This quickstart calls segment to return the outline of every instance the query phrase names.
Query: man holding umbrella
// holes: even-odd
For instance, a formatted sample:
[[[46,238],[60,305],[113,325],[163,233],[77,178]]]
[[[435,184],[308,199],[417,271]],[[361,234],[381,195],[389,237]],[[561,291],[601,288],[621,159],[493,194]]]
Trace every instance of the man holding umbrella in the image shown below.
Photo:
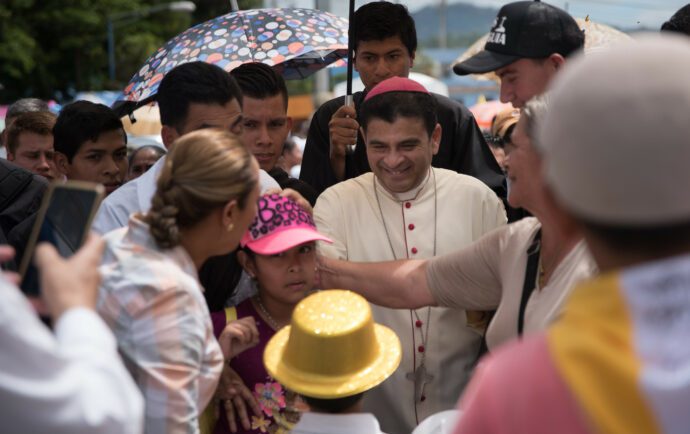
[[[454,66],[454,72],[459,75],[493,72],[501,79],[500,100],[505,103],[510,102],[516,108],[522,108],[529,99],[544,92],[552,79],[565,63],[567,57],[584,47],[584,33],[579,28],[575,20],[566,12],[554,6],[538,1],[520,1],[507,4],[500,9],[490,31],[484,50]]]
[[[354,64],[365,86],[365,92],[354,93],[354,107],[344,105],[344,97],[334,99],[321,106],[314,115],[306,142],[300,178],[313,186],[319,193],[337,182],[358,176],[371,170],[368,164],[364,143],[358,131],[357,113],[366,93],[381,81],[395,76],[407,77],[414,62],[417,40],[414,21],[404,6],[383,1],[368,3],[359,8],[354,15]],[[432,160],[433,166],[452,170],[477,177],[498,193],[504,195],[504,178],[470,112],[460,104],[440,95],[433,95],[439,108],[438,117],[443,130],[439,152]],[[356,144],[352,153],[347,147]]]

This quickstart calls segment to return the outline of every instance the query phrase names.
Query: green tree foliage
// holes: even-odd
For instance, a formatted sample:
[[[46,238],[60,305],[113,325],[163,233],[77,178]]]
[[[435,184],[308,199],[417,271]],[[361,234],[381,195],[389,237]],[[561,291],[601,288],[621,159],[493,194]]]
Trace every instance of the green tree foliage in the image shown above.
[[[0,82],[5,87],[0,93],[0,103],[7,103],[21,97],[31,96],[49,99],[68,100],[75,91],[111,89],[116,90],[122,89],[137,70],[156,49],[174,36],[195,24],[229,12],[229,0],[196,0],[197,9],[193,15],[177,12],[167,11],[130,19],[125,19],[115,23],[115,48],[117,67],[116,81],[112,82],[108,79],[108,62],[106,24],[108,15],[124,12],[141,10],[160,3],[166,3],[173,0],[1,0],[0,5]],[[260,0],[239,0],[240,9],[259,7]]]

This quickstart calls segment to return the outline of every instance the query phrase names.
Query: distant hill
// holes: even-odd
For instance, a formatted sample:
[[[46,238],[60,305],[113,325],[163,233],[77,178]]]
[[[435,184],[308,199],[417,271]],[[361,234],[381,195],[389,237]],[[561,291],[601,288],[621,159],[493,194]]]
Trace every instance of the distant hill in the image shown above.
[[[447,4],[446,12],[447,18],[447,39],[448,47],[467,47],[479,37],[487,33],[498,11],[498,8],[482,7],[461,3]],[[423,47],[438,47],[439,27],[440,23],[438,2],[433,2],[436,4],[427,6],[412,14],[416,26],[419,44]],[[611,26],[627,33],[650,31],[655,32],[659,29],[650,29],[639,26],[635,27],[620,28],[616,26]]]
[[[447,38],[449,46],[465,46],[477,37],[488,32],[492,23],[496,16],[498,8],[481,7],[460,3],[447,4],[446,12],[447,18]],[[439,22],[439,9],[437,5],[425,7],[412,14],[415,21],[419,43],[423,46],[437,46]]]

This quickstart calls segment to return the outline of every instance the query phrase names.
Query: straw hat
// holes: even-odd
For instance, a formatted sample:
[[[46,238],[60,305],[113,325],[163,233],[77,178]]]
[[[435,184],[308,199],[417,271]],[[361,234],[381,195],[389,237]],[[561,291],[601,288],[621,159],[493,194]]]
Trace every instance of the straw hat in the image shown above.
[[[394,332],[388,328],[374,323],[368,302],[362,297],[352,292],[343,290],[326,290],[311,295],[300,302],[294,310],[291,325],[282,329],[274,335],[267,345],[264,354],[264,364],[270,375],[290,390],[313,398],[334,399],[350,396],[369,390],[382,382],[396,370],[401,360],[401,344]]]

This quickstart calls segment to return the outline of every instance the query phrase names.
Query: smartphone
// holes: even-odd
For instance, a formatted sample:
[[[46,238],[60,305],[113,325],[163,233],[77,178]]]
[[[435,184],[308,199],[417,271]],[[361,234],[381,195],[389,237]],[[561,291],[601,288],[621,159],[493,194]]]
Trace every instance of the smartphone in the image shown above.
[[[42,242],[50,242],[62,257],[69,257],[82,245],[88,234],[93,218],[104,195],[104,187],[100,184],[78,181],[67,181],[63,183],[56,182],[51,183],[45,193],[26,247],[19,270],[21,278],[21,289],[27,296],[36,297],[40,295],[39,274],[33,263],[33,258],[36,245]]]

